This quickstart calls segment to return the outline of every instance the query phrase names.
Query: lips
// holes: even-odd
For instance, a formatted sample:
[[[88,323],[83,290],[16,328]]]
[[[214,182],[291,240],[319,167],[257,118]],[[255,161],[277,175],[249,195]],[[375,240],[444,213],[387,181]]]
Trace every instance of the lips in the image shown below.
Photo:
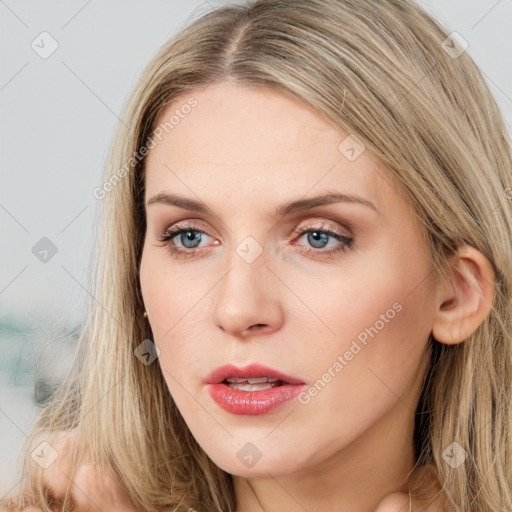
[[[257,364],[253,364],[243,367],[228,364],[220,367],[211,372],[204,380],[205,387],[213,400],[223,409],[231,414],[245,416],[255,416],[269,413],[279,408],[292,403],[292,399],[304,390],[308,386],[302,380],[272,368]]]
[[[243,367],[238,367],[232,364],[227,364],[217,368],[205,377],[204,382],[206,384],[218,384],[229,378],[250,379],[267,377],[271,379],[279,380],[284,384],[295,384],[293,385],[306,384],[303,380],[294,377],[275,369],[259,364],[253,364]]]

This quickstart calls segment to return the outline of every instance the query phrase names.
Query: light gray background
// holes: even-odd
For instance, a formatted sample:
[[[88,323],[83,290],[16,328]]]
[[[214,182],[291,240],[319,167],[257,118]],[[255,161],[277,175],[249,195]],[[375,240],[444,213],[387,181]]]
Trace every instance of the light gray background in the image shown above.
[[[85,287],[88,258],[94,248],[93,228],[99,202],[92,196],[92,190],[101,183],[106,154],[122,107],[142,70],[156,52],[176,31],[223,1],[151,0],[147,1],[97,0],[38,1],[0,0],[0,133],[1,155],[0,208],[1,245],[0,288],[0,461],[0,497],[15,483],[14,465],[21,445],[37,411],[33,398],[33,372],[35,359],[42,342],[77,326],[83,319],[88,293]],[[510,27],[512,20],[512,0],[426,0],[421,3],[452,30],[460,33],[469,43],[469,52],[481,68],[505,116],[508,128],[512,132],[512,38]],[[58,42],[58,49],[47,59],[42,59],[30,45],[45,30]],[[31,248],[43,237],[47,237],[57,246],[57,253],[45,264],[35,257]]]

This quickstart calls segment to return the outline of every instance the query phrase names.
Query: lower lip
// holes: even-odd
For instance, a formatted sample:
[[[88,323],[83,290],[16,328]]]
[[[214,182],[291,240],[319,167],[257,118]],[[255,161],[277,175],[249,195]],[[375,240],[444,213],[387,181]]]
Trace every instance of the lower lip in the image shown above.
[[[272,388],[259,391],[244,391],[233,389],[223,383],[217,384],[208,384],[208,390],[214,401],[221,407],[228,412],[237,415],[259,415],[268,413],[283,405],[298,395],[306,386],[305,384],[297,385],[286,384]]]

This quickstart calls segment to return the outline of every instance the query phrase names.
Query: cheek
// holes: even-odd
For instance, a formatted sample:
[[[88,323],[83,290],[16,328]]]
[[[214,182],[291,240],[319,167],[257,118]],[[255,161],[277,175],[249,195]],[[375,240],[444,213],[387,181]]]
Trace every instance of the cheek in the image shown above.
[[[165,249],[150,248],[143,253],[140,268],[140,285],[145,307],[148,312],[155,345],[159,348],[159,361],[164,377],[173,396],[180,394],[180,383],[190,380],[190,368],[199,369],[205,354],[205,319],[209,318],[207,308],[207,294],[212,285],[202,272],[194,277],[179,271],[179,267],[170,264]]]
[[[325,407],[353,417],[361,417],[360,405],[380,403],[383,410],[403,394],[407,394],[420,375],[421,364],[431,328],[434,311],[432,298],[433,290],[431,282],[425,278],[429,271],[426,262],[419,254],[410,266],[404,266],[400,258],[380,259],[379,265],[372,269],[369,265],[360,271],[334,280],[324,280],[321,293],[309,293],[308,299],[321,319],[324,326],[321,337],[317,336],[314,344],[300,336],[303,344],[300,353],[307,354],[311,364],[309,374],[310,382],[318,384],[314,400],[320,408]],[[335,402],[336,408],[330,407]]]
[[[299,417],[304,418],[304,435],[312,431],[322,431],[324,440],[317,447],[317,456],[328,456],[335,446],[344,446],[397,406],[399,410],[406,407],[414,411],[418,382],[422,375],[421,366],[429,331],[428,295],[423,285],[414,293],[410,293],[412,276],[404,276],[390,271],[368,278],[340,280],[340,284],[324,287],[321,297],[315,304],[315,310],[326,326],[321,335],[304,334],[299,323],[296,328],[296,345],[302,345],[297,352],[310,386],[300,398]]]
[[[321,337],[323,346],[341,349],[352,340],[357,338],[363,342],[371,337],[375,332],[396,331],[405,326],[403,319],[419,306],[413,294],[409,294],[412,288],[411,283],[417,279],[416,273],[404,274],[404,269],[390,261],[386,262],[381,255],[378,268],[372,268],[373,259],[366,259],[355,267],[314,274],[304,273],[289,277],[293,282],[293,292],[301,301],[295,301],[297,305],[296,316],[291,323],[311,325],[309,336],[300,336],[311,348],[311,336],[315,336],[317,340]]]
[[[143,251],[140,268],[140,284],[143,301],[150,318],[152,331],[157,341],[163,337],[167,338],[178,326],[177,322],[182,318],[181,323],[187,323],[187,318],[184,318],[187,313],[200,298],[200,290],[193,278],[185,278],[169,262],[169,258],[165,248],[150,248]]]
[[[333,363],[338,355],[343,355],[348,351],[346,359],[353,365],[375,366],[380,369],[386,365],[391,376],[410,350],[423,350],[431,321],[433,292],[430,281],[424,278],[429,275],[428,257],[423,253],[421,243],[411,236],[410,241],[378,243],[378,247],[348,255],[339,268],[329,267],[320,271],[315,275],[300,273],[294,277],[294,291],[311,310],[294,321],[299,324],[304,324],[303,319],[312,318],[317,332],[312,328],[307,335],[298,337],[303,353],[310,353],[324,366]],[[323,350],[317,350],[321,343]]]

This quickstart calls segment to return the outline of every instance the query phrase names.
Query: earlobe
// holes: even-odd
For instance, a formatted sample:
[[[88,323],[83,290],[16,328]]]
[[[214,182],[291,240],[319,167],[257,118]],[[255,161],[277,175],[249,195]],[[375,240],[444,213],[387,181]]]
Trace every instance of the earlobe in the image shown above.
[[[493,300],[495,274],[492,266],[488,259],[479,251],[473,247],[466,245],[458,250],[456,263],[451,274],[444,279],[438,286],[437,302],[436,306],[437,310],[432,328],[432,335],[438,342],[446,344],[456,344],[465,340],[481,325],[491,308]]]

